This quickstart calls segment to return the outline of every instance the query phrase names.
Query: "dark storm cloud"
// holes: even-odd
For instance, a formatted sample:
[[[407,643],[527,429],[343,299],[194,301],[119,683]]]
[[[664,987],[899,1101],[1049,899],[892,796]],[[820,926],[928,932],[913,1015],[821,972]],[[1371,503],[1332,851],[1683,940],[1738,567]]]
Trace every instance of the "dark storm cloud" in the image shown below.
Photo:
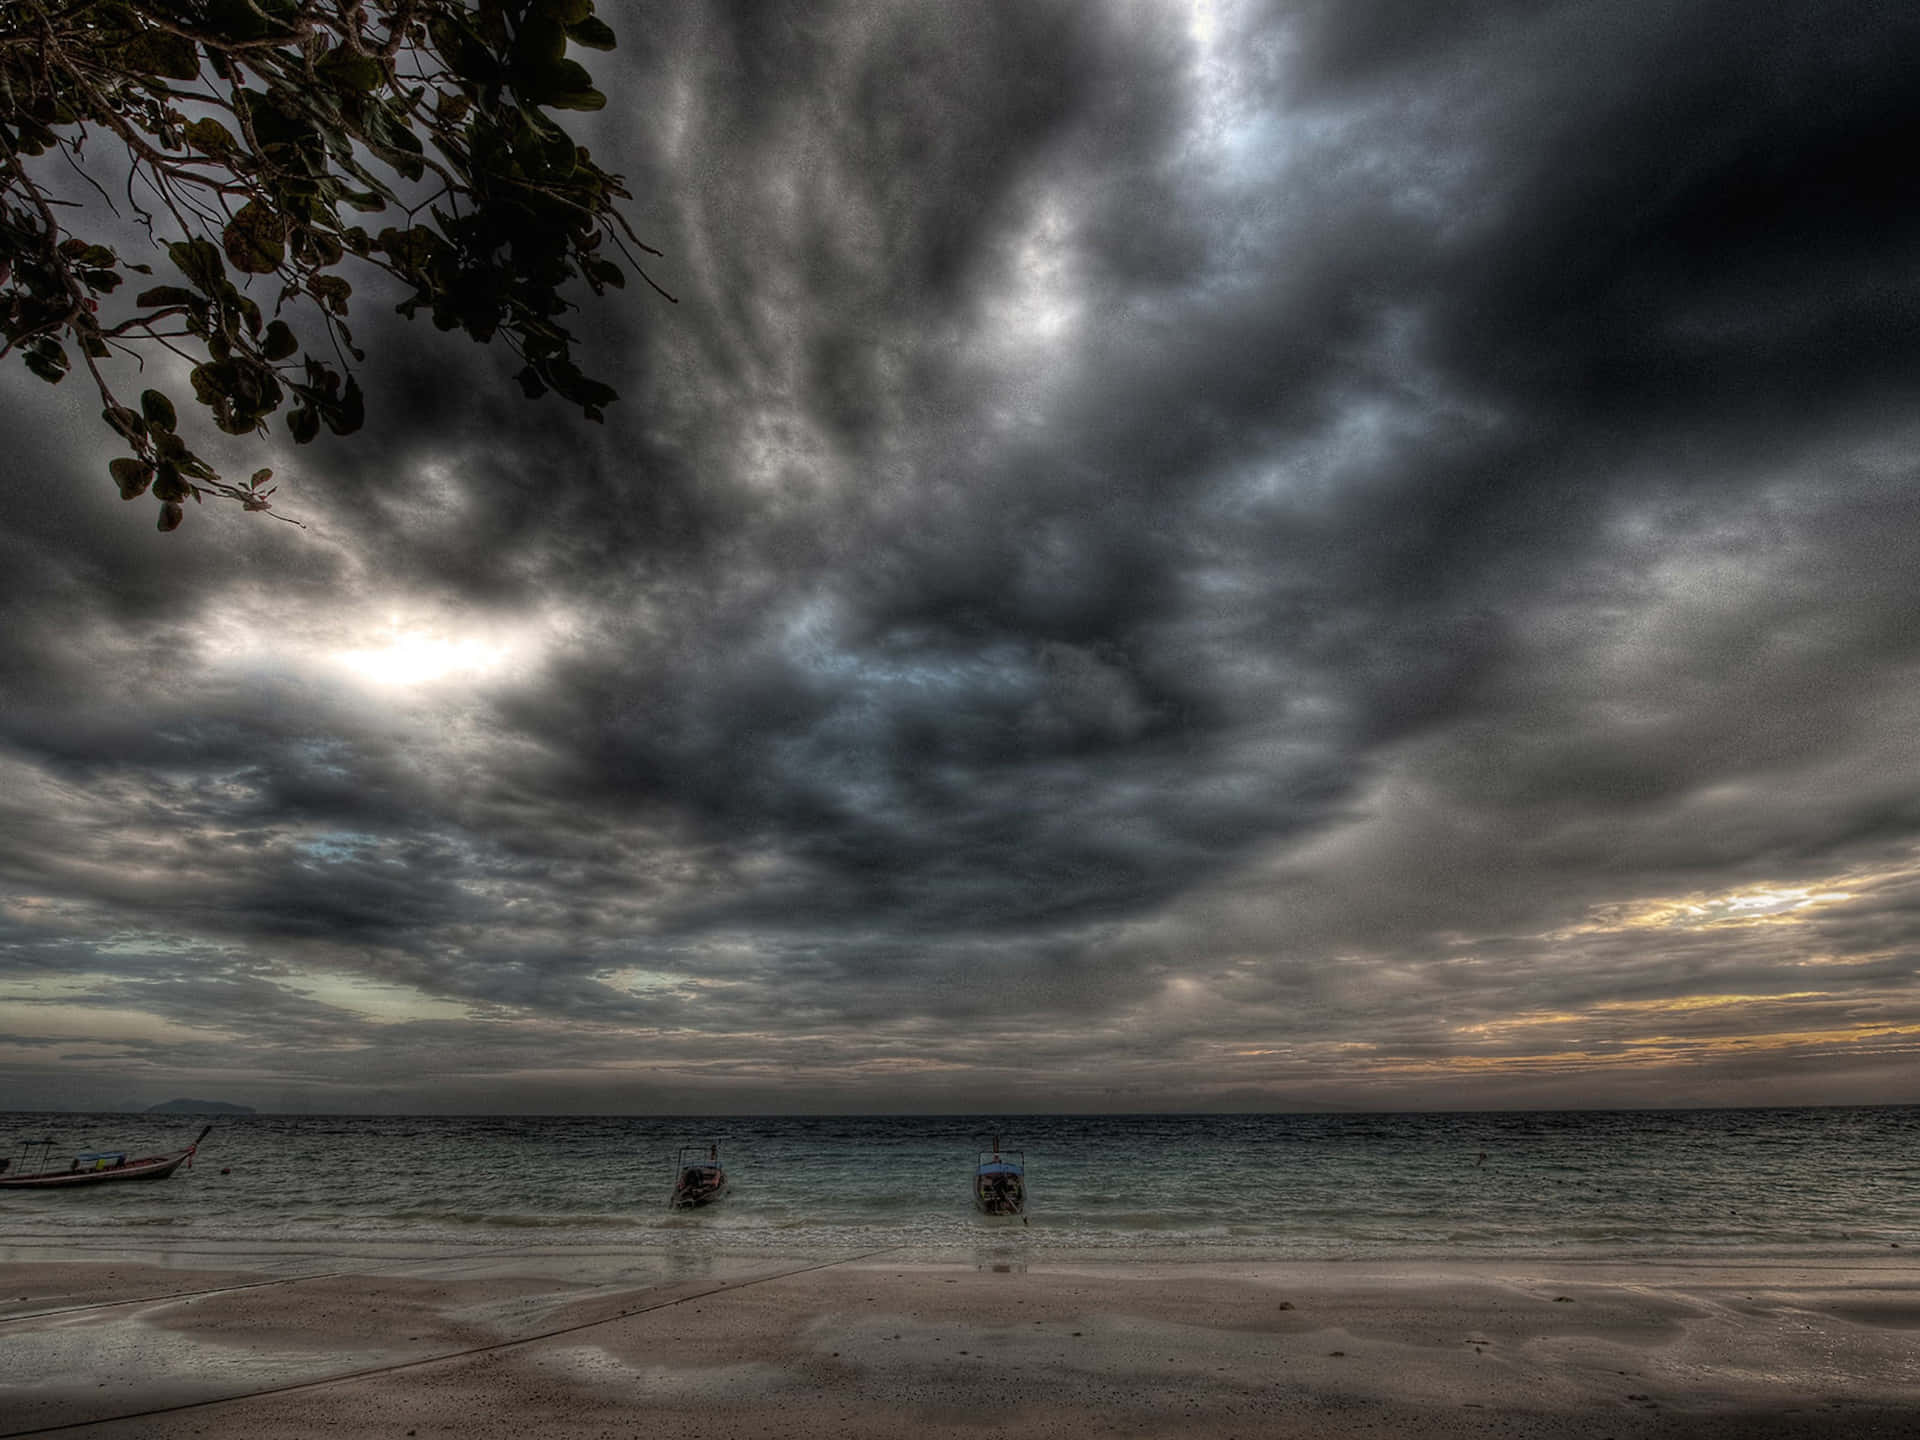
[[[354,299],[375,417],[359,443],[278,456],[305,533],[202,510],[165,542],[103,498],[91,421],[9,374],[9,413],[35,416],[6,463],[37,476],[6,529],[0,969],[15,1045],[66,1046],[90,1007],[187,1025],[218,1012],[252,1067],[348,1098],[357,1082],[484,1103],[490,1074],[578,1066],[595,1096],[807,1095],[826,1105],[1000,1095],[1008,1044],[1069,1103],[1432,1103],[1522,1099],[1557,1064],[1554,1098],[1660,1096],[1674,1064],[1765,1088],[1794,1070],[1868,1096],[1912,1025],[1920,429],[1912,423],[1918,101],[1906,74],[1920,22],[1895,5],[1336,4],[1253,7],[669,8],[596,64],[621,102],[591,121],[678,306],[627,294],[575,321],[621,398],[604,428],[510,397],[512,359],[389,322],[376,284]],[[185,1074],[192,1040],[132,1028],[114,1043]]]

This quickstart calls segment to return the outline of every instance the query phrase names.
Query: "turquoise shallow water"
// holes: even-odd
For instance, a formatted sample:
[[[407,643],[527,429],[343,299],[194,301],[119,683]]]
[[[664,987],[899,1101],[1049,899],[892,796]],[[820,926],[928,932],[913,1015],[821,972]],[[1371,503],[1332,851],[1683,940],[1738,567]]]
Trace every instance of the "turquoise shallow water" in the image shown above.
[[[250,1116],[218,1119],[195,1169],[163,1182],[37,1194],[0,1191],[0,1244],[136,1247],[239,1240],[335,1245],[380,1241],[451,1247],[620,1246],[745,1254],[809,1254],[896,1246],[923,1259],[953,1258],[1008,1244],[1035,1258],[1273,1259],[1882,1251],[1920,1243],[1920,1106],[1830,1109],[1462,1114],[715,1118]],[[152,1153],[182,1148],[205,1122],[188,1116],[0,1114],[0,1146],[52,1134],[58,1160],[92,1148]],[[968,1193],[974,1155],[994,1132],[1027,1156],[1029,1225],[976,1217]],[[722,1205],[685,1215],[664,1209],[678,1147],[718,1140],[734,1189]]]

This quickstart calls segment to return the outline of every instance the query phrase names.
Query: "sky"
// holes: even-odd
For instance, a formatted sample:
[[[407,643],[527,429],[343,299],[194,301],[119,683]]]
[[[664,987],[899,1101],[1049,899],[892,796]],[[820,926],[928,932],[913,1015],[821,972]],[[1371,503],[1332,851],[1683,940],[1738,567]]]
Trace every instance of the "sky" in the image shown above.
[[[1019,4],[607,7],[621,48],[585,59],[611,103],[579,132],[634,193],[626,210],[675,306],[634,286],[573,316],[585,366],[621,392],[602,426],[518,392],[512,355],[399,319],[373,276],[352,277],[370,421],[356,437],[214,452],[277,468],[288,525],[209,503],[172,536],[115,494],[95,399],[4,366],[0,623],[0,1108],[142,1106],[181,1095],[305,1111],[678,1113],[1466,1109],[1920,1102],[1920,87],[1920,11],[1892,0]]]

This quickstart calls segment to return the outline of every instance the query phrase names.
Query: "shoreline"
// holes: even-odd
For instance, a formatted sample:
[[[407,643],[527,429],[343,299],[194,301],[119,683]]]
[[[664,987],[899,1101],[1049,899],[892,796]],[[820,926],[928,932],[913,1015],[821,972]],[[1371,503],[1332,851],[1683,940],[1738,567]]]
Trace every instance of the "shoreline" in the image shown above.
[[[472,1436],[681,1433],[689,1435],[978,1434],[987,1415],[1045,1434],[1351,1435],[1369,1425],[1390,1433],[1573,1436],[1911,1434],[1920,1414],[1920,1252],[1717,1260],[1073,1261],[986,1254],[971,1262],[932,1263],[882,1255],[768,1258],[556,1249],[367,1257],[296,1245],[228,1266],[74,1253],[27,1260],[0,1244],[0,1435],[97,1420],[83,1434],[303,1436],[315,1433]]]
[[[784,1242],[777,1233],[730,1231],[693,1224],[677,1231],[645,1230],[623,1234],[567,1233],[518,1227],[398,1234],[318,1229],[298,1240],[285,1234],[171,1233],[163,1227],[108,1226],[59,1234],[6,1231],[0,1215],[0,1266],[47,1257],[80,1261],[103,1257],[173,1266],[201,1257],[243,1257],[272,1268],[299,1256],[359,1257],[378,1262],[499,1256],[629,1256],[652,1253],[764,1262],[845,1257],[884,1249],[917,1265],[965,1265],[991,1256],[1047,1266],[1198,1267],[1279,1265],[1301,1267],[1647,1266],[1695,1269],[1754,1265],[1844,1265],[1866,1269],[1920,1262],[1920,1241],[1691,1246],[1518,1244],[1498,1250],[1414,1246],[1349,1247],[1343,1251],[1265,1245],[1121,1244],[1094,1247],[1069,1240],[1056,1242],[1040,1224],[1025,1230],[984,1221],[971,1239],[899,1242],[886,1229],[829,1242],[813,1238]]]

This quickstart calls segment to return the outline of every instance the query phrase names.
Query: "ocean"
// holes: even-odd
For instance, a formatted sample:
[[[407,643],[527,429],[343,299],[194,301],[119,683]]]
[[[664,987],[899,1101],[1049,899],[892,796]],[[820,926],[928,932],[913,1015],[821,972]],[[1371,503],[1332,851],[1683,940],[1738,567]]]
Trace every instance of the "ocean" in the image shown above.
[[[245,1241],[350,1250],[392,1243],[464,1251],[597,1246],[708,1255],[812,1256],[896,1248],[903,1258],[960,1262],[986,1254],[1025,1260],[1607,1257],[1875,1252],[1920,1243],[1920,1106],[1688,1111],[1260,1115],[789,1117],[754,1118],[219,1116],[193,1168],[164,1181],[38,1193],[0,1190],[0,1252],[7,1246],[204,1251]],[[58,1164],[80,1151],[121,1148],[136,1156],[183,1149],[209,1116],[0,1114],[0,1151],[19,1159],[22,1140],[53,1136]],[[1029,1223],[977,1217],[970,1207],[971,1167],[994,1134],[1027,1160]],[[664,1208],[680,1146],[718,1144],[734,1188],[723,1203],[676,1214]]]

